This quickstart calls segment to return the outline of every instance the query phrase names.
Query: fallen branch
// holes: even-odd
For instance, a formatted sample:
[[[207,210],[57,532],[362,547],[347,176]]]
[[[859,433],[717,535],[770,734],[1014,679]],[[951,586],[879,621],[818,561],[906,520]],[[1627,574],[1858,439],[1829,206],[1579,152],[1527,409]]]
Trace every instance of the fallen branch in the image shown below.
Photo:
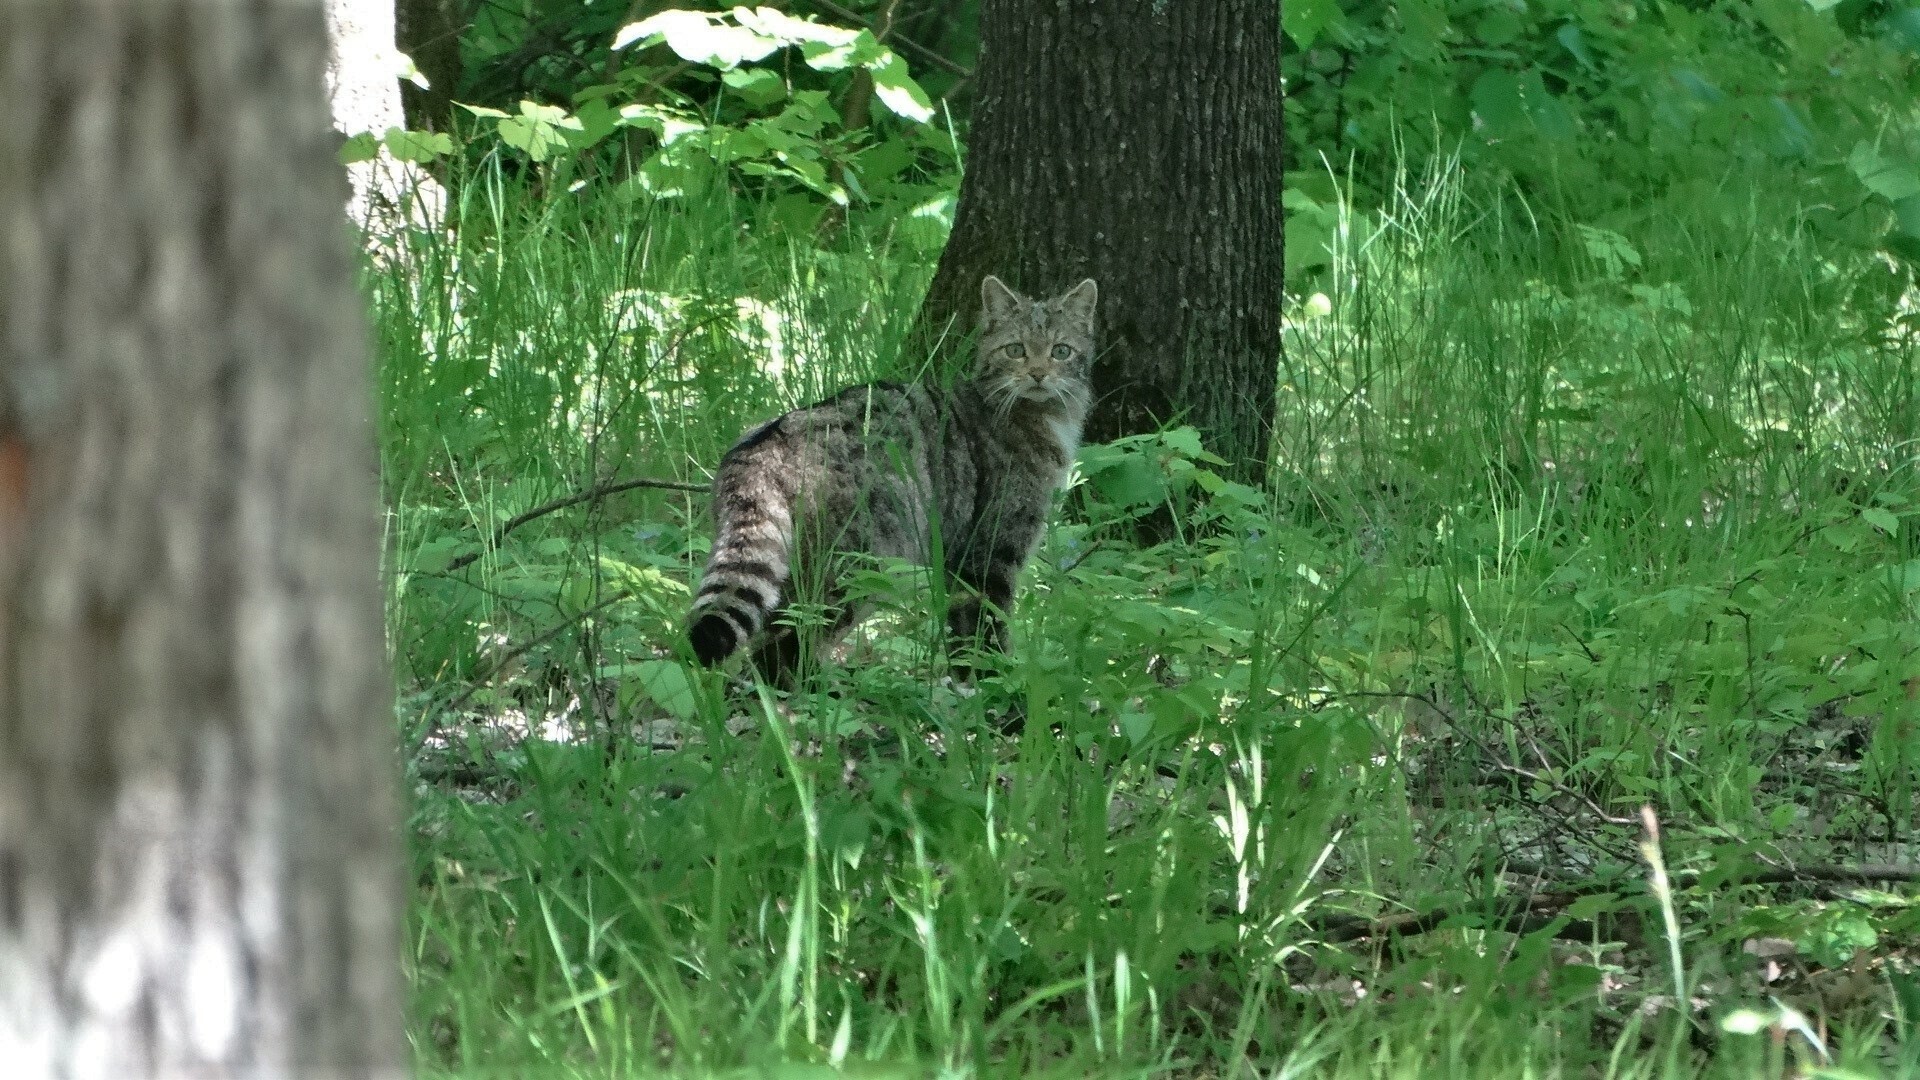
[[[1909,867],[1883,864],[1869,864],[1856,867],[1826,865],[1802,867],[1795,869],[1780,869],[1740,875],[1728,880],[1727,884],[1748,884],[1761,885],[1806,882],[1837,883],[1909,883],[1920,882],[1920,867]]]
[[[1347,914],[1334,915],[1312,926],[1316,934],[1324,942],[1335,943],[1394,935],[1409,936],[1433,931],[1454,918],[1470,914],[1483,905],[1475,903],[1421,912],[1408,912],[1371,918]],[[1590,889],[1529,895],[1503,915],[1495,916],[1483,929],[1523,932],[1546,925],[1558,913],[1582,898],[1612,890],[1597,887]]]
[[[645,478],[611,481],[526,511],[508,520],[495,531],[488,548],[497,548],[510,532],[538,518],[579,504],[598,500],[614,494],[637,489],[653,489],[704,493],[710,491],[709,485]],[[450,573],[468,566],[480,558],[481,552],[473,552],[457,557],[449,562],[443,573]]]
[[[1421,912],[1409,912],[1373,917],[1339,913],[1309,925],[1322,942],[1335,943],[1392,936],[1411,936],[1436,930],[1454,918],[1477,913],[1486,907],[1485,900]],[[1722,883],[1729,885],[1770,885],[1800,883],[1920,883],[1920,867],[1872,864],[1853,867],[1827,865],[1737,873]],[[1590,887],[1532,894],[1508,904],[1506,913],[1492,916],[1479,928],[1525,934],[1545,927],[1566,908],[1584,898],[1615,891],[1613,887],[1597,884]],[[1556,936],[1588,938],[1597,928],[1613,938],[1638,940],[1637,928],[1622,920],[1608,920],[1612,926],[1598,922],[1575,922],[1562,929]]]

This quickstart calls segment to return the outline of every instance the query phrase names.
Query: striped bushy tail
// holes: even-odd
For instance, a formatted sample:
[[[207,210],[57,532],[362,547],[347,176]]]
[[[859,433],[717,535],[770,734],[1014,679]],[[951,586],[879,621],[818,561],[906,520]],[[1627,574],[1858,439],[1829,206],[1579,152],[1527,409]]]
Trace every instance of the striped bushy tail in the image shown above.
[[[716,536],[690,611],[688,637],[696,657],[703,666],[716,666],[766,626],[781,604],[789,569],[792,523],[786,497],[776,486],[752,475],[752,469],[728,469],[725,462],[715,485]]]

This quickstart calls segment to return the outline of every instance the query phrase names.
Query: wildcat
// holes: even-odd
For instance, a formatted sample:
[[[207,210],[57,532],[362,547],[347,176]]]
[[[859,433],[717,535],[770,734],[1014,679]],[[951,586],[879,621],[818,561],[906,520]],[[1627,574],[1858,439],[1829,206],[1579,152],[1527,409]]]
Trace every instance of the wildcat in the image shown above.
[[[1094,356],[1097,285],[1090,279],[1044,302],[1027,299],[990,275],[982,281],[982,316],[972,376],[953,385],[880,383],[857,386],[751,429],[724,456],[713,480],[715,537],[689,618],[689,640],[698,662],[711,667],[756,637],[755,666],[769,683],[791,686],[805,649],[796,628],[777,621],[785,606],[798,599],[826,605],[828,628],[810,644],[822,649],[843,634],[862,614],[847,602],[840,581],[849,554],[894,557],[941,569],[949,590],[948,629],[956,647],[976,641],[1003,653],[1016,578],[1040,539],[1052,493],[1065,482],[1091,401],[1089,370]]]

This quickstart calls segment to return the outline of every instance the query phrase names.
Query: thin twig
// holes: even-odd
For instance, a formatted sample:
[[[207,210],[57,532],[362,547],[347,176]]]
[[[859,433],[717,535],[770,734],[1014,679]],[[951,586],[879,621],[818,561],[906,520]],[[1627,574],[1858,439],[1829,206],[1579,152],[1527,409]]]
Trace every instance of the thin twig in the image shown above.
[[[1063,574],[1070,573],[1077,568],[1090,556],[1102,546],[1103,540],[1096,539],[1085,547],[1080,553],[1067,564],[1060,569]]]
[[[510,519],[496,530],[488,547],[496,549],[510,532],[532,521],[557,511],[626,491],[641,488],[704,493],[710,490],[709,485],[647,478],[607,482],[529,510]],[[463,568],[480,559],[481,552],[472,552],[452,559],[442,573],[449,573]]]
[[[952,61],[929,48],[896,33],[891,33],[890,39],[929,62],[957,76],[968,79],[973,75],[972,71]],[[875,28],[858,14],[829,0],[806,0],[809,4],[823,10],[839,19],[870,30]]]
[[[1589,796],[1538,772],[1507,762],[1482,739],[1459,722],[1431,696],[1407,692],[1379,691],[1349,691],[1337,696],[1356,697],[1393,698],[1420,702],[1425,705],[1453,732],[1472,745],[1496,771],[1520,777],[1547,787],[1559,794],[1577,801],[1602,821],[1617,825],[1637,823],[1638,819],[1610,814]]]
[[[521,655],[552,640],[570,628],[619,602],[631,598],[631,594],[623,590],[611,595],[504,653],[481,675],[475,677],[468,686],[445,707],[445,713],[455,713],[481,688]]]

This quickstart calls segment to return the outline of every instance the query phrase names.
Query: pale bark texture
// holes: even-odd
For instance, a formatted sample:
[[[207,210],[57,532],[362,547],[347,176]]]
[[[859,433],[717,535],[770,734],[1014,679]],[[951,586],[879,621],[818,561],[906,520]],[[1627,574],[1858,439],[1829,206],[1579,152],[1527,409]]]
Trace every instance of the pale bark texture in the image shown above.
[[[384,134],[392,128],[406,128],[399,77],[403,62],[396,46],[396,0],[325,0],[328,39],[326,81],[334,126],[342,135]],[[348,204],[349,215],[376,249],[385,249],[398,230],[407,226],[433,228],[444,219],[445,190],[417,164],[396,160],[383,146],[378,157],[347,167],[353,194]]]
[[[404,1069],[399,801],[378,577],[379,529],[365,330],[340,205],[346,194],[324,97],[325,24],[319,0],[0,0],[0,297],[0,799],[0,1074],[38,1078],[394,1076]]]
[[[1099,281],[1103,355],[1093,371],[1097,400],[1085,436],[1092,442],[1147,431],[1176,420],[1193,424],[1243,479],[1262,480],[1271,437],[1280,342],[1282,267],[1282,116],[1279,77],[1279,5],[1272,0],[1077,0],[1073,3],[982,0],[977,94],[956,223],[920,316],[922,340],[972,328],[982,276],[995,273],[1029,295],[1046,295],[1088,276]]]

